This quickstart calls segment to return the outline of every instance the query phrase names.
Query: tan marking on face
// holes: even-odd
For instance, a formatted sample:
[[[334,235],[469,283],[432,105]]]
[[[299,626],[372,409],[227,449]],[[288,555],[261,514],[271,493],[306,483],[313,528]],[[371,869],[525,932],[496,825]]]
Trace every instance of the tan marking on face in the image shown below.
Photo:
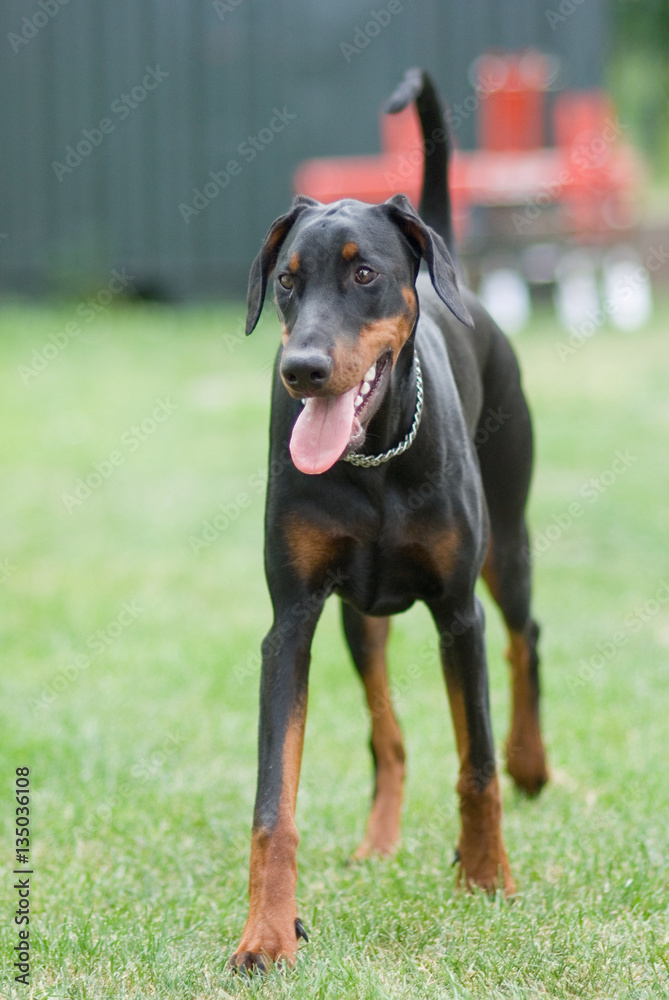
[[[381,319],[365,325],[361,330],[359,337],[353,348],[338,341],[332,354],[334,363],[333,374],[328,384],[328,390],[335,395],[348,391],[358,382],[362,381],[366,371],[384,353],[391,351],[393,366],[401,349],[408,339],[413,328],[415,315],[403,312],[398,315]]]
[[[359,251],[358,245],[352,241],[345,244],[342,250],[342,255],[345,259],[349,261],[353,259],[358,255]]]
[[[309,580],[322,573],[336,560],[341,551],[343,539],[334,532],[322,526],[310,523],[295,515],[291,515],[286,521],[285,530],[292,564],[302,579]]]
[[[289,260],[289,270],[291,274],[295,274],[299,270],[300,264],[300,258],[298,252],[294,251],[291,256]]]
[[[299,839],[294,817],[302,754],[306,713],[306,698],[296,705],[284,739],[282,759],[282,786],[279,803],[279,813],[276,825],[272,830],[266,828],[254,829],[252,837],[249,886],[250,906],[246,926],[234,958],[242,965],[247,954],[262,956],[268,964],[284,958],[291,965],[295,964],[298,943],[295,928],[297,913],[295,894],[297,879],[297,850]]]
[[[281,326],[281,339],[283,347],[285,348],[288,342],[290,335],[290,331],[286,325],[282,323]]]
[[[415,290],[411,287],[407,286],[402,288],[402,295],[409,309],[415,317],[417,305]]]

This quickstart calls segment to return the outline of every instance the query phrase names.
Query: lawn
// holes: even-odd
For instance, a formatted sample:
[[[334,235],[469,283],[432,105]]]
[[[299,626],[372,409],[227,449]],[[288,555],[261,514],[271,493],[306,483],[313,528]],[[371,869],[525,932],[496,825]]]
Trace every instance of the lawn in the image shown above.
[[[504,777],[505,838],[520,893],[513,904],[457,892],[450,864],[457,832],[455,753],[432,627],[422,606],[396,619],[391,645],[391,674],[409,756],[403,847],[392,861],[346,865],[363,832],[371,787],[367,725],[359,687],[340,637],[337,605],[328,603],[316,637],[298,823],[301,835],[298,909],[311,938],[293,972],[248,981],[225,970],[245,922],[249,833],[254,798],[259,644],[271,620],[262,567],[262,523],[270,374],[277,329],[270,312],[247,341],[238,308],[176,309],[115,305],[87,319],[76,308],[4,307],[0,315],[0,397],[2,492],[0,528],[1,674],[2,984],[3,998],[212,998],[248,995],[331,998],[655,998],[668,996],[669,626],[669,348],[667,303],[644,333],[603,332],[565,355],[566,336],[547,313],[516,340],[537,430],[537,461],[530,512],[534,537],[537,616],[543,624],[543,719],[553,778],[537,802],[521,799]],[[13,981],[18,931],[14,820],[16,768],[31,769],[30,987]],[[503,636],[496,610],[488,605],[488,636],[495,738],[502,746],[510,714]]]

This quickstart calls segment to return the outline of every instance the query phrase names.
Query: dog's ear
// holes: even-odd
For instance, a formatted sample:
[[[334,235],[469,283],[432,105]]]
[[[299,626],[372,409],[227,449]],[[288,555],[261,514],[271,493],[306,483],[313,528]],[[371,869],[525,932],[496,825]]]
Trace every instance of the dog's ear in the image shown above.
[[[456,272],[449,252],[442,238],[424,223],[406,196],[399,194],[385,202],[392,220],[396,223],[407,239],[416,253],[426,261],[433,286],[442,300],[459,320],[468,327],[473,328],[474,322],[459,294]]]
[[[305,209],[319,205],[321,203],[305,196],[296,196],[291,211],[275,220],[270,229],[260,250],[251,267],[247,296],[247,306],[246,335],[252,333],[259,319],[264,301],[268,279],[275,267],[279,252],[285,238],[299,216]]]

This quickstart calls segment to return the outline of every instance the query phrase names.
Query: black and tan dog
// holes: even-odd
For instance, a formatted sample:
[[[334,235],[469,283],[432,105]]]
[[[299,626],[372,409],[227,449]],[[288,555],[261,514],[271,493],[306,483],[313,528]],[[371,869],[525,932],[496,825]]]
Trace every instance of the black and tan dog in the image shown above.
[[[384,655],[390,616],[424,600],[436,623],[460,764],[457,786],[462,822],[456,853],[466,885],[514,891],[501,828],[502,811],[489,713],[483,613],[473,588],[482,572],[509,630],[513,710],[506,765],[518,787],[534,795],[548,779],[538,717],[537,627],[531,617],[529,549],[524,513],[532,465],[532,431],[515,356],[502,333],[470,292],[458,286],[451,232],[447,174],[448,145],[438,100],[428,76],[414,69],[393,95],[388,110],[398,110],[415,99],[431,154],[425,157],[421,218],[401,193],[378,206],[347,199],[327,205],[298,196],[290,212],[275,221],[252,267],[249,284],[247,334],[256,327],[271,276],[282,330],[273,388],[264,559],[275,619],[264,641],[260,701],[259,768],[250,863],[250,912],[232,967],[263,968],[276,959],[295,960],[299,936],[306,937],[296,909],[298,835],[294,817],[304,733],[311,640],[326,597],[333,592],[341,598],[345,634],[370,707],[372,750],[376,771],[373,805],[358,856],[391,853],[398,843],[404,769],[403,741],[390,699]]]

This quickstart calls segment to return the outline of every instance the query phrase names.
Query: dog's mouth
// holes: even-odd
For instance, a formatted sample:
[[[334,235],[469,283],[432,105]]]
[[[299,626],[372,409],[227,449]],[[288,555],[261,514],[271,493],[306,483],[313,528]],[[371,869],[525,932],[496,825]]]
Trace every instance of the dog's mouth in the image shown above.
[[[367,426],[382,402],[391,372],[391,353],[387,352],[379,357],[369,368],[361,381],[351,389],[337,396],[310,397],[302,401],[304,406],[294,425],[290,442],[290,452],[294,465],[304,473],[313,475],[323,473],[332,467],[344,454],[357,450],[363,444]]]

